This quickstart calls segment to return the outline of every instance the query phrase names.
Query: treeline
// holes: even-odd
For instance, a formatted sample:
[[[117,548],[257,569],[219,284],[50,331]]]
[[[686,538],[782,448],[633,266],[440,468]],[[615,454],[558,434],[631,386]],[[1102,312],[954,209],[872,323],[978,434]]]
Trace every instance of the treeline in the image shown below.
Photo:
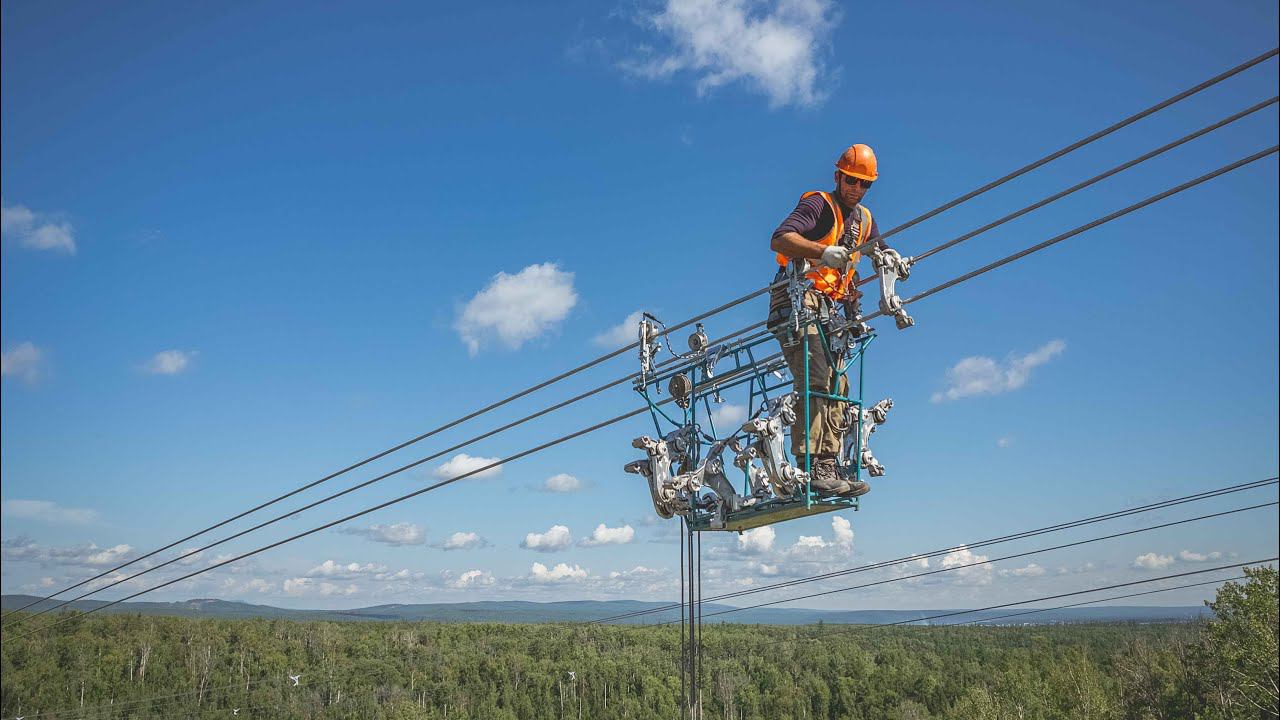
[[[200,620],[146,616],[91,616],[3,643],[1,716],[47,719],[254,718],[556,719],[673,718],[679,717],[678,627],[304,622],[269,620]],[[705,717],[773,720],[823,718],[998,720],[1164,718],[1273,718],[1277,717],[1276,576],[1274,569],[1251,570],[1249,582],[1225,586],[1213,606],[1218,619],[1199,624],[988,627],[749,626],[709,624],[704,631],[703,702]]]

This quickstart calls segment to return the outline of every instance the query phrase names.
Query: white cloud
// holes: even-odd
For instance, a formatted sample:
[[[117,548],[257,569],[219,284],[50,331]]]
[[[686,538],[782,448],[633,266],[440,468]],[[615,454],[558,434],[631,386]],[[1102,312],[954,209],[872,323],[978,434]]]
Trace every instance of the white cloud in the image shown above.
[[[462,589],[485,586],[489,586],[495,584],[495,579],[491,572],[474,569],[464,572],[455,579],[446,580],[446,585],[451,588],[458,589]]]
[[[638,327],[644,311],[637,310],[629,315],[620,323],[596,335],[592,342],[598,346],[613,349],[623,347],[638,341]]]
[[[1006,448],[1010,447],[1013,443],[1013,436],[1003,436],[998,439],[996,443],[998,448]]]
[[[12,518],[37,520],[45,522],[67,524],[87,524],[97,519],[99,513],[90,509],[63,507],[53,502],[38,500],[13,499],[4,501],[0,506],[0,512],[3,516]]]
[[[325,560],[324,562],[308,571],[307,576],[312,577],[326,577],[349,578],[374,575],[387,572],[388,568],[384,565],[369,563],[362,564],[354,562],[345,564],[338,563],[333,560]]]
[[[682,72],[694,73],[699,95],[738,81],[768,97],[770,106],[815,106],[825,100],[826,90],[819,78],[831,78],[819,58],[830,43],[830,36],[840,21],[831,1],[823,0],[666,0],[662,11],[643,17],[644,24],[653,27],[671,47],[650,52],[622,63],[623,70],[648,79],[665,79]]]
[[[635,533],[634,529],[629,525],[614,528],[610,528],[603,523],[597,526],[589,537],[582,540],[580,544],[585,547],[605,545],[617,545],[630,543],[634,539]]]
[[[1182,550],[1178,555],[1178,560],[1182,562],[1191,563],[1199,563],[1216,561],[1222,558],[1222,552],[1197,553],[1187,550]]]
[[[474,549],[484,547],[489,544],[487,540],[475,532],[454,532],[444,543],[439,546],[442,550],[448,551]]]
[[[999,574],[1004,577],[1039,577],[1046,574],[1045,568],[1035,563],[1031,563],[1023,567],[1001,570]]]
[[[766,553],[772,550],[776,535],[775,531],[770,525],[744,531],[737,536],[737,542],[738,550],[744,554],[759,554]]]
[[[494,477],[502,473],[502,465],[494,465],[500,458],[473,457],[464,453],[459,453],[435,469],[432,473],[439,479],[449,479],[470,473],[490,465],[494,466],[467,476],[467,479],[478,479]]]
[[[7,561],[18,561],[35,562],[44,565],[58,565],[100,568],[119,564],[131,558],[134,554],[132,546],[125,544],[104,548],[92,543],[73,546],[51,547],[41,546],[25,536],[0,541],[0,557]]]
[[[18,377],[29,383],[35,383],[40,377],[42,366],[43,351],[31,342],[22,342],[0,353],[0,375],[7,377],[11,376]]]
[[[991,583],[993,571],[988,561],[989,556],[974,553],[966,547],[961,546],[956,550],[951,552],[944,556],[941,561],[942,568],[947,569],[956,568],[951,574],[955,579],[957,584],[972,585],[986,585]]]
[[[1157,553],[1151,552],[1136,557],[1132,565],[1135,569],[1152,570],[1157,570],[1166,568],[1174,563],[1174,557],[1167,555],[1158,555]]]
[[[74,229],[70,223],[49,220],[42,214],[36,213],[21,205],[10,206],[0,203],[0,234],[16,240],[21,246],[32,249],[53,251],[71,255],[76,254],[76,245],[74,237]]]
[[[986,356],[975,356],[964,358],[946,371],[947,389],[933,394],[931,400],[936,403],[983,395],[994,395],[1019,389],[1027,383],[1033,369],[1046,363],[1064,351],[1067,345],[1064,341],[1056,339],[1025,355],[1010,354],[1002,364]]]
[[[393,546],[400,546],[421,545],[425,543],[426,537],[425,529],[421,526],[410,522],[401,522],[392,524],[376,524],[362,528],[339,528],[341,534],[363,536],[373,541]]]
[[[546,565],[535,561],[531,567],[528,580],[541,584],[580,582],[587,579],[588,572],[576,564],[571,566],[565,563],[559,563],[549,570]]]
[[[797,539],[791,550],[799,551],[816,550],[828,547],[828,543],[820,536],[802,536]]]
[[[162,375],[176,375],[185,371],[197,355],[197,351],[175,350],[159,351],[143,365],[143,370],[149,374]]]
[[[746,406],[724,403],[713,409],[711,414],[713,422],[716,426],[719,433],[723,435],[729,429],[737,430],[746,418]]]
[[[283,583],[282,589],[286,594],[295,595],[303,594],[306,590],[312,586],[313,582],[310,578],[296,578],[286,579]]]
[[[546,533],[528,533],[520,546],[524,548],[541,552],[554,552],[566,549],[572,545],[573,540],[569,529],[563,525],[554,525]]]
[[[562,271],[553,262],[527,266],[515,275],[500,272],[464,306],[455,323],[455,328],[473,357],[482,347],[494,341],[509,349],[517,349],[530,340],[553,328],[567,316],[578,300],[573,287],[573,273]]]
[[[853,549],[854,535],[850,522],[845,518],[838,516],[832,516],[832,530],[835,540],[835,544],[850,551]]]
[[[544,482],[542,489],[547,492],[558,493],[567,493],[579,490],[582,486],[581,481],[575,476],[565,473],[560,473],[547,478]]]
[[[771,565],[764,563],[758,563],[756,567],[759,574],[763,576],[775,576],[779,574],[779,566],[776,564]]]
[[[658,571],[641,565],[638,565],[629,570],[615,571],[610,572],[608,576],[611,579],[621,579],[643,577],[650,578],[659,574]]]

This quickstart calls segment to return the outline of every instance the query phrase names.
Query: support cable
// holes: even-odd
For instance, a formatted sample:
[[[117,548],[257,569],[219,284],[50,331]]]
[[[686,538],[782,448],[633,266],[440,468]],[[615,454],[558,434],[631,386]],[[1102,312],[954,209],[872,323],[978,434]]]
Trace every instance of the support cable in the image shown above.
[[[1166,575],[1158,577],[1108,585],[1014,602],[1004,603],[973,609],[945,613],[919,618],[856,627],[887,627],[921,622],[998,609],[1031,603],[1077,596],[1090,593],[1135,586],[1165,580],[1187,577],[1223,570],[1255,566],[1280,560],[1280,556]],[[837,634],[843,629],[827,631],[823,635],[829,636]],[[798,638],[790,638],[779,641],[779,643],[790,642]],[[808,639],[824,639],[818,637]]]
[[[1132,530],[1100,536],[994,558],[895,577],[862,584],[818,592],[714,612],[707,616],[720,616],[801,600],[832,595],[840,593],[935,575],[1020,558],[1153,531],[1200,521],[1219,518],[1253,510],[1261,509],[1280,505],[1280,501],[1272,501],[1215,513],[1207,514]]]
[[[1266,479],[1233,485],[1084,518],[968,543],[964,543],[926,553],[915,554],[869,564],[717,595],[708,598],[707,602],[715,602],[817,581],[877,570],[916,560],[935,558],[963,549],[975,549],[1112,520],[1152,511],[1165,509],[1187,503],[1210,499],[1244,491],[1262,488],[1280,483],[1280,475]],[[592,624],[613,622],[672,610],[679,606],[668,605],[592,620]]]
[[[161,547],[9,612],[9,614],[21,611],[92,582],[261,510],[442,432],[639,347],[636,342],[600,356],[551,378],[366,458]],[[1272,58],[1280,53],[1280,48],[1273,48],[1220,74],[1056,151],[910,220],[882,234],[877,242],[931,218],[1042,166]],[[786,283],[778,281],[670,327],[668,332],[677,330],[764,294]]]
[[[434,453],[410,464],[351,486],[305,505],[281,514],[252,526],[197,548],[189,549],[170,559],[90,590],[72,598],[62,600],[14,621],[6,629],[11,629],[41,615],[58,610],[66,606],[160,569],[198,555],[211,549],[259,530],[374,484],[412,468],[441,457],[560,409],[639,377],[638,372],[617,379],[568,399]],[[721,343],[745,332],[744,328],[715,341]],[[40,599],[12,612],[19,612],[49,598]],[[673,357],[664,362],[670,363],[679,361]]]
[[[142,595],[174,584],[302,538],[376,511],[446,486],[485,471],[536,453],[650,411],[646,407],[637,409],[573,432],[474,469],[356,512],[258,548],[194,571],[152,587],[141,590],[127,596],[61,619],[47,625],[11,638],[0,636],[0,642],[9,639],[21,639],[33,633],[110,607]],[[380,479],[400,473],[424,463],[428,459],[422,458],[383,474]],[[732,379],[744,369],[726,372],[719,378],[723,383]],[[781,352],[759,361],[765,363],[782,358]],[[671,397],[657,403],[662,404],[672,402]]]
[[[987,623],[1010,618],[1101,603],[1111,601],[1167,592],[1195,587],[1220,584],[1234,580],[1248,578],[1243,575],[1234,575],[1230,577],[1206,581],[1184,584],[1171,587],[1132,593],[1044,608],[1037,608],[1025,611],[992,617],[947,624],[943,627]]]
[[[1208,181],[1280,150],[1280,146],[1274,145],[1268,149],[1261,151],[1103,217],[937,286],[903,301],[907,304],[925,298],[1098,226]],[[84,614],[95,612],[152,591],[306,536],[430,491],[490,468],[525,456],[646,412],[648,408],[641,408],[549,442],[480,468],[377,505],[312,529],[156,586],[88,610]],[[426,462],[424,458],[385,474],[378,479],[388,477]],[[867,318],[873,318],[883,314],[878,311]]]

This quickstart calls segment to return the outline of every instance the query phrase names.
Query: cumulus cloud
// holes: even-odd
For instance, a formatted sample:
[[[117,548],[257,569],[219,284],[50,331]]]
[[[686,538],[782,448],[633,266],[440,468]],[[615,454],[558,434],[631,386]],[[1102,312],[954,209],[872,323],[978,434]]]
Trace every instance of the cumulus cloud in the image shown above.
[[[464,589],[494,585],[495,579],[491,572],[474,569],[463,572],[456,578],[447,578],[445,584],[449,587],[455,589]]]
[[[475,532],[454,532],[446,541],[439,545],[440,549],[447,551],[476,549],[490,545],[487,540]]]
[[[494,477],[502,473],[502,465],[495,465],[500,458],[475,457],[460,452],[438,467],[433,472],[434,476],[441,479],[449,479],[474,472],[475,474],[467,475],[467,479],[478,479]]]
[[[50,251],[71,255],[76,253],[74,229],[70,223],[50,219],[42,213],[37,213],[21,205],[10,205],[0,202],[0,235],[15,240],[22,246],[30,249]]]
[[[1066,342],[1056,339],[1025,355],[1011,354],[1002,362],[983,356],[972,356],[963,359],[946,371],[947,389],[933,394],[932,401],[938,403],[976,396],[1000,394],[1018,389],[1026,385],[1033,369],[1048,362],[1065,350]]]
[[[43,351],[31,342],[22,342],[0,353],[0,375],[7,377],[18,377],[28,383],[34,383],[39,379],[42,368]]]
[[[847,519],[839,516],[832,516],[832,530],[834,537],[834,544],[845,549],[852,550],[854,541],[854,533],[852,529],[851,524]]]
[[[1174,557],[1169,555],[1161,555],[1151,552],[1136,557],[1131,566],[1136,569],[1149,570],[1157,570],[1166,568],[1174,563]]]
[[[565,525],[554,525],[546,533],[528,533],[520,547],[540,552],[555,552],[564,550],[571,546],[573,542],[570,530]]]
[[[604,523],[600,523],[589,537],[583,539],[579,544],[585,547],[628,544],[634,539],[635,531],[629,524],[614,528],[607,527]]]
[[[644,311],[638,310],[629,315],[620,323],[596,335],[593,339],[593,343],[601,347],[613,349],[623,347],[638,341],[638,327]]]
[[[1199,553],[1186,550],[1181,550],[1178,555],[1178,560],[1187,563],[1199,563],[1216,561],[1222,559],[1222,553],[1217,551],[1206,553]]]
[[[99,515],[96,511],[89,509],[63,507],[54,502],[39,500],[12,499],[3,501],[0,505],[0,515],[11,518],[36,520],[52,523],[81,525],[95,521]]]
[[[1002,577],[1039,577],[1045,575],[1047,571],[1045,568],[1035,563],[1031,563],[1023,567],[999,570]]]
[[[423,572],[404,569],[393,571],[385,565],[377,563],[342,563],[332,560],[325,560],[324,562],[305,573],[304,578],[340,581],[345,580],[366,580],[382,582],[402,582],[421,579],[426,576]]]
[[[571,583],[580,582],[586,580],[589,573],[578,565],[569,565],[565,563],[559,563],[550,569],[542,563],[534,562],[531,567],[529,575],[527,579],[532,582],[542,584]]]
[[[400,522],[392,524],[375,524],[367,527],[353,528],[340,528],[338,532],[349,535],[362,536],[372,541],[394,546],[423,545],[426,540],[425,530],[422,526],[409,522]]]
[[[560,270],[554,262],[527,266],[514,276],[501,271],[463,307],[455,323],[455,328],[473,357],[483,346],[495,343],[513,350],[553,328],[568,316],[578,299],[573,287],[573,273]]]
[[[132,558],[135,554],[131,545],[122,544],[104,548],[91,543],[72,546],[50,547],[40,545],[25,536],[0,541],[0,557],[8,561],[20,561],[40,563],[42,565],[60,565],[93,568],[100,568],[119,564]]]
[[[152,356],[142,367],[146,373],[156,375],[177,375],[187,370],[198,353],[194,351],[174,350],[161,351]]]
[[[739,551],[744,554],[762,554],[771,551],[776,537],[776,532],[770,525],[744,531],[737,536],[737,546]]]
[[[720,87],[738,82],[767,97],[771,107],[794,106],[813,107],[825,100],[825,91],[818,78],[830,78],[819,57],[829,47],[831,35],[838,23],[837,14],[830,0],[667,0],[660,11],[641,17],[642,24],[656,31],[666,47],[654,49],[646,45],[644,53],[620,64],[625,72],[648,79],[665,79],[684,72],[694,75],[699,96]]]
[[[957,584],[968,585],[986,585],[991,583],[993,571],[991,566],[988,562],[989,556],[974,553],[966,547],[962,546],[944,556],[941,561],[941,567],[945,569],[955,569],[951,574]]]
[[[998,439],[996,443],[998,447],[1002,449],[1010,447],[1013,443],[1013,436],[1003,436]]]
[[[582,485],[581,481],[575,476],[565,473],[561,473],[552,476],[546,479],[543,484],[542,489],[547,492],[558,493],[568,493],[581,489]]]
[[[713,409],[711,414],[713,422],[721,432],[730,429],[737,429],[746,420],[746,406],[729,403],[724,403]]]

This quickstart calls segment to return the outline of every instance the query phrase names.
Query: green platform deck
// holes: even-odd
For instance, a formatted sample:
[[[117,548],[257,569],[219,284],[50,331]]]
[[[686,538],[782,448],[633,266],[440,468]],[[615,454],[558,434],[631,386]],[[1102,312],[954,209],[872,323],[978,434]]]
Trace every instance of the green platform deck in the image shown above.
[[[850,509],[858,510],[858,499],[846,498],[831,498],[815,499],[807,507],[804,498],[797,498],[783,501],[776,500],[729,514],[724,528],[715,528],[710,526],[712,516],[708,514],[700,514],[688,519],[689,528],[696,531],[728,531],[739,532],[779,522],[835,511]]]

